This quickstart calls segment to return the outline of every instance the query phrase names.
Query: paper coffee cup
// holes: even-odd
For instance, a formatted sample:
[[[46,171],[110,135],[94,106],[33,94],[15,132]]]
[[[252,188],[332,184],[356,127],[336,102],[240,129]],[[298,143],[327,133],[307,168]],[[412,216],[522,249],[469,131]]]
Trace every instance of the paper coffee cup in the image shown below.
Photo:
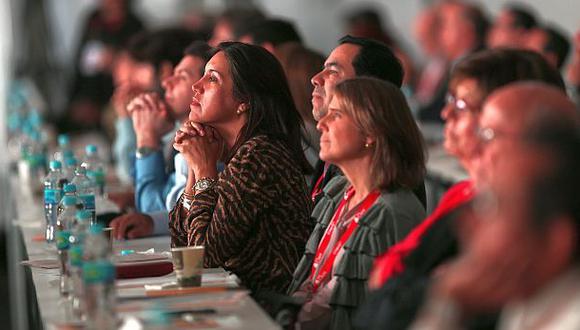
[[[192,246],[188,247],[171,248],[173,259],[173,267],[176,274],[178,285],[182,287],[200,286],[203,269],[204,251],[204,246]]]

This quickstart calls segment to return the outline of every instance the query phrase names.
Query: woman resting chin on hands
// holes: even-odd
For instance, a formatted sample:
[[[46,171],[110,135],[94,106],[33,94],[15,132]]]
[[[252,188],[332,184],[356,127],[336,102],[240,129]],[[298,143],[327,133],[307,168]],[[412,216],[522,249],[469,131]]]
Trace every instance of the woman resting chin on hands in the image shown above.
[[[189,119],[176,134],[174,146],[185,158],[189,168],[188,179],[184,192],[170,214],[169,224],[173,246],[205,246],[204,267],[221,267],[236,274],[245,286],[253,291],[265,290],[281,293],[288,287],[313,225],[309,217],[311,208],[303,175],[310,170],[301,147],[301,118],[295,106],[282,68],[276,58],[261,47],[232,42],[219,44],[216,52],[206,65],[203,77],[193,85],[194,95],[190,108]],[[218,160],[225,162],[225,169],[218,174],[215,167]]]
[[[223,141],[221,137],[217,131],[211,127],[191,121],[186,121],[176,133],[174,144],[174,148],[182,154],[188,165],[189,173],[187,187],[193,187],[197,178],[206,178],[217,179],[217,174],[216,165],[224,148]]]

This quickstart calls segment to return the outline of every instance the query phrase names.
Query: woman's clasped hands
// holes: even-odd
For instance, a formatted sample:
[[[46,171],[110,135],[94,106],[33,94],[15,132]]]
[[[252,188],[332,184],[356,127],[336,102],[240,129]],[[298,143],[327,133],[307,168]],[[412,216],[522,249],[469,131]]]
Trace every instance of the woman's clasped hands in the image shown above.
[[[222,154],[224,149],[224,144],[222,139],[218,132],[212,127],[191,121],[186,121],[176,133],[174,141],[173,147],[182,154],[187,163],[189,168],[197,174],[196,177],[202,177],[203,173],[215,171],[216,165]]]

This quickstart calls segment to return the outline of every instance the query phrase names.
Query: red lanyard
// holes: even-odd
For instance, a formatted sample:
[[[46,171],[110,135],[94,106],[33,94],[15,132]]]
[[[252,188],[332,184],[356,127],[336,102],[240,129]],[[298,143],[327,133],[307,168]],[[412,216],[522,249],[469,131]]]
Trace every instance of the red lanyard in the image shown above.
[[[311,194],[311,198],[313,202],[315,202],[317,197],[321,192],[322,194],[322,189],[321,185],[325,178],[329,165],[330,164],[326,163],[325,162],[323,172],[318,179],[314,186]]]
[[[313,294],[318,289],[330,272],[333,266],[336,257],[346,242],[357,227],[360,218],[374,203],[380,195],[380,192],[374,191],[368,194],[361,204],[358,211],[340,238],[332,248],[332,250],[322,265],[320,265],[321,260],[328,247],[332,235],[337,225],[345,206],[355,193],[353,187],[350,187],[339,205],[329,225],[316,252],[311,270],[312,286]],[[320,266],[320,269],[316,275],[316,271]]]

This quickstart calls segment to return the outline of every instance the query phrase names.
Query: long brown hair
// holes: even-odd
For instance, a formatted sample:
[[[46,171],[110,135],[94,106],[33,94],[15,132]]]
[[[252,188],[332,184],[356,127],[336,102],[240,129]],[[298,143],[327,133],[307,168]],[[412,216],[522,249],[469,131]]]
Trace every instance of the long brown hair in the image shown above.
[[[348,79],[336,85],[334,94],[343,110],[352,117],[356,125],[364,135],[374,137],[372,161],[370,172],[376,183],[375,188],[386,190],[394,190],[398,188],[413,189],[423,182],[426,170],[425,165],[426,158],[424,140],[412,115],[406,100],[400,89],[391,83],[371,77],[358,77],[352,79]]]
[[[236,42],[223,42],[216,48],[216,53],[222,51],[228,61],[232,77],[234,98],[249,105],[247,122],[240,132],[232,149],[227,157],[228,161],[241,145],[254,136],[264,134],[280,140],[288,147],[297,163],[306,174],[312,171],[302,149],[302,133],[303,122],[296,108],[283,70],[277,59],[262,47]]]

